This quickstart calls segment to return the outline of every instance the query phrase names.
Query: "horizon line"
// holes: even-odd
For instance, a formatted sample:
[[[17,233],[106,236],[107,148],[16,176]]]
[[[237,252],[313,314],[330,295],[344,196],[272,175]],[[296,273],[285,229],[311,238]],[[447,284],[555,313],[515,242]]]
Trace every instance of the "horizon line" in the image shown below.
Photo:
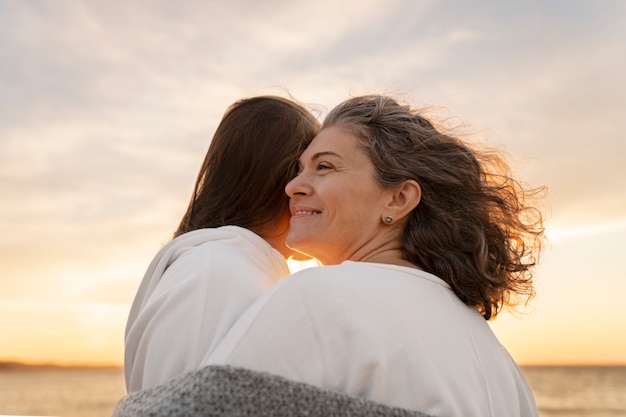
[[[78,363],[49,361],[44,362],[38,361],[14,360],[6,360],[0,359],[0,370],[11,370],[27,368],[30,369],[57,369],[61,368],[70,369],[123,369],[123,363],[76,362]],[[573,363],[545,362],[529,363],[517,363],[521,368],[530,367],[626,367],[626,362],[585,362]]]

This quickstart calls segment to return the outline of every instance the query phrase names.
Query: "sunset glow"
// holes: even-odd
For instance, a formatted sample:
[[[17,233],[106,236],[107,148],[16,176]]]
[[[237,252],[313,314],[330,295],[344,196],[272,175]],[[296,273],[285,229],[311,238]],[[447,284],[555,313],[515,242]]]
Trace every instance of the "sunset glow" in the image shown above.
[[[546,220],[548,241],[535,277],[537,296],[516,314],[504,313],[491,326],[519,364],[626,364],[626,268],[623,261],[626,238],[626,139],[622,120],[626,110],[626,4],[618,1],[504,3],[491,0],[480,4],[397,0],[286,2],[279,7],[261,2],[137,2],[0,0],[0,241],[2,268],[0,279],[0,361],[71,364],[122,365],[125,321],[140,280],[155,253],[170,239],[188,203],[198,169],[225,108],[241,97],[263,94],[291,95],[323,117],[329,109],[352,94],[390,93],[417,106],[443,106],[449,114],[484,130],[484,140],[511,154],[511,164],[529,184],[547,185]]]

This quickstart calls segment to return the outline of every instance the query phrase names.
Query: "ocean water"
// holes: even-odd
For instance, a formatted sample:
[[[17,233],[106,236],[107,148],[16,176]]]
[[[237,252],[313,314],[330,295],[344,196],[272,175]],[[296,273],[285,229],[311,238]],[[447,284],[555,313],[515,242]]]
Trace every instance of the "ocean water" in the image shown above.
[[[46,369],[40,370],[29,369],[25,370],[0,370],[0,415],[56,416],[67,417],[110,417],[117,402],[125,393],[123,373],[122,369]],[[522,367],[536,397],[541,417],[626,417],[626,367]]]
[[[34,369],[25,368],[13,370],[0,370],[0,415],[80,417],[110,417],[119,399],[126,394],[123,370],[119,368],[93,369],[69,368]]]
[[[533,390],[539,409],[540,417],[626,417],[626,366],[620,367],[558,367],[526,367],[522,368]]]

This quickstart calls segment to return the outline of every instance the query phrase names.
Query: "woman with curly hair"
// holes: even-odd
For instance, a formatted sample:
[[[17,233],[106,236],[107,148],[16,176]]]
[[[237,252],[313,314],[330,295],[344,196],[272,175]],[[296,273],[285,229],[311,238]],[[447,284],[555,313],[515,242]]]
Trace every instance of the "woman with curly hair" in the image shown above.
[[[512,175],[502,156],[494,150],[480,150],[440,129],[418,111],[385,96],[372,95],[352,98],[335,107],[327,116],[318,135],[300,157],[298,175],[285,186],[290,199],[291,225],[286,244],[318,259],[325,265],[296,273],[272,288],[244,314],[214,353],[203,364],[226,364],[265,372],[395,406],[439,416],[538,416],[535,400],[522,372],[488,326],[487,320],[494,318],[503,306],[513,305],[533,295],[532,272],[540,251],[543,228],[540,211],[530,203],[542,189],[525,189]]]

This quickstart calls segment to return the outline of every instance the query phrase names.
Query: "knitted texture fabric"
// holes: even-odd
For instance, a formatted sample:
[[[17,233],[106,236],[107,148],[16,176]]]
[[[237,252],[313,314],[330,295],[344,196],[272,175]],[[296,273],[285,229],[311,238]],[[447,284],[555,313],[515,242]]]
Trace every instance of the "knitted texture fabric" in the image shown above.
[[[159,386],[131,393],[120,400],[112,417],[248,417],[252,416],[271,417],[429,417],[423,413],[389,406],[364,399],[320,388],[267,373],[227,366],[208,366],[197,371],[191,372]]]

